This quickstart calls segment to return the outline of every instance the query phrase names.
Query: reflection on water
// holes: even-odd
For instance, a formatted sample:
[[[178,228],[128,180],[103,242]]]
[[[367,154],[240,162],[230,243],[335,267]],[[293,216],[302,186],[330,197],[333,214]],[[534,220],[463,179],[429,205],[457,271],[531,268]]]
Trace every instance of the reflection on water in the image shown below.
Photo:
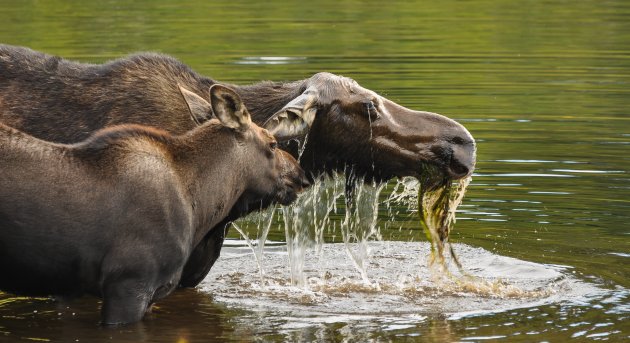
[[[98,326],[100,301],[94,298],[87,297],[79,299],[64,300],[13,298],[0,294],[0,342],[5,336],[10,341],[25,340],[29,341],[98,342],[198,342],[219,339],[233,334],[234,329],[226,323],[225,318],[235,314],[235,312],[213,302],[211,298],[194,290],[180,290],[154,308],[141,323],[117,328],[106,328]]]
[[[322,70],[345,75],[407,107],[445,114],[463,123],[476,138],[478,159],[474,178],[457,213],[458,223],[449,240],[525,261],[569,267],[561,272],[579,281],[597,285],[608,292],[576,302],[553,302],[500,312],[446,317],[432,314],[380,318],[355,316],[300,317],[278,311],[261,312],[221,302],[204,292],[180,291],[164,302],[142,325],[116,330],[98,328],[98,301],[86,298],[61,304],[50,300],[24,300],[0,294],[0,339],[41,338],[57,341],[177,341],[180,337],[190,341],[331,341],[348,340],[509,341],[624,340],[630,333],[630,266],[629,260],[630,184],[630,58],[630,3],[624,0],[564,2],[499,1],[389,2],[329,1],[289,2],[127,1],[86,2],[54,1],[0,1],[0,42],[27,46],[87,62],[100,62],[136,51],[158,51],[172,54],[202,73],[222,81],[244,84],[260,80],[299,80]],[[424,240],[415,214],[404,204],[383,204],[397,184],[391,182],[381,192],[377,226],[385,241],[416,242]],[[329,243],[343,241],[337,225],[344,218],[333,214],[320,239]],[[268,234],[272,241],[285,241],[284,224],[275,220]],[[266,276],[285,269],[285,264],[265,268]],[[240,222],[250,237],[257,237],[256,229]],[[229,269],[230,258],[218,260],[217,267]],[[367,263],[368,277],[373,266]]]
[[[259,64],[263,65],[265,64],[270,65],[283,64],[302,63],[306,62],[306,57],[290,57],[270,56],[266,57],[262,56],[260,57],[244,57],[239,60],[234,62],[234,64],[239,64],[243,65],[250,64]]]

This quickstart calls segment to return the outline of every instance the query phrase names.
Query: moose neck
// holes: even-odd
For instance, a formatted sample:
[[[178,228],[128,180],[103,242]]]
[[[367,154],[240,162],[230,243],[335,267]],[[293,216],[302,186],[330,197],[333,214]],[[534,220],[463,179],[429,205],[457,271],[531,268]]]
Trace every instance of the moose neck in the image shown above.
[[[187,190],[191,199],[194,233],[193,244],[196,245],[205,235],[209,230],[226,217],[239,198],[244,194],[248,185],[246,183],[248,170],[246,166],[240,165],[242,149],[228,128],[217,125],[209,128],[207,124],[181,137],[175,148],[176,160]]]

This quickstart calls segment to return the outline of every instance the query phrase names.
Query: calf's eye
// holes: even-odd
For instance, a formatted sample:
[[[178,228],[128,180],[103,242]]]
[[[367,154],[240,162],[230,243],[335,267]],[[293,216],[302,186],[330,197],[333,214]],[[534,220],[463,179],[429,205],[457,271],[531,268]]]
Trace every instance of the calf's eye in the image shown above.
[[[271,150],[275,150],[278,146],[278,144],[275,140],[273,143],[272,141],[269,145]]]

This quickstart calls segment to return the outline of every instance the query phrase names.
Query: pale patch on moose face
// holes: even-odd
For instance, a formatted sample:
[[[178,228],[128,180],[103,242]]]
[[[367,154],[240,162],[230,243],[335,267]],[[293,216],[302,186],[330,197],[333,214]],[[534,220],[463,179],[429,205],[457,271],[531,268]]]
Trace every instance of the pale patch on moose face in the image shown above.
[[[318,96],[318,91],[313,87],[308,87],[302,94],[287,104],[280,110],[269,118],[262,126],[273,134],[278,140],[287,140],[305,135],[314,121],[317,110],[316,104]]]

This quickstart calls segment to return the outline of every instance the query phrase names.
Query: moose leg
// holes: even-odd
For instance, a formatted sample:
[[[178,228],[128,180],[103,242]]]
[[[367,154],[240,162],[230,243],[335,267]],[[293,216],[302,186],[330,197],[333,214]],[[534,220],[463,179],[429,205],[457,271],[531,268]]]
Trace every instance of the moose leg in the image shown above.
[[[206,276],[209,272],[211,268],[218,258],[227,232],[230,221],[223,221],[212,229],[195,248],[184,267],[181,278],[179,283],[179,287],[186,288],[191,288],[197,286]]]
[[[105,284],[103,288],[103,302],[101,314],[102,325],[116,325],[127,324],[137,322],[142,319],[150,304],[152,293],[144,282],[139,282],[136,280],[121,280]]]

